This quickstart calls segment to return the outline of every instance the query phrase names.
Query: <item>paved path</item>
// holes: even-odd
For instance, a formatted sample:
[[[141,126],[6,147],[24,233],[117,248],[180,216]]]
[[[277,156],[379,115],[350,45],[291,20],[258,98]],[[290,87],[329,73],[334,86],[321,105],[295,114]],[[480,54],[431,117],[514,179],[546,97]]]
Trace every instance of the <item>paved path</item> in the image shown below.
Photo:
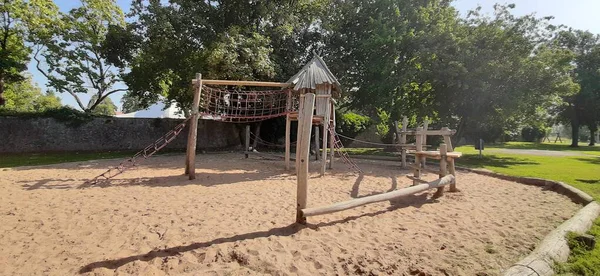
[[[546,150],[524,149],[490,149],[486,151],[493,152],[503,153],[510,154],[523,154],[527,155],[548,156],[556,156],[560,157],[571,156],[590,156],[590,155],[574,151],[558,151]]]

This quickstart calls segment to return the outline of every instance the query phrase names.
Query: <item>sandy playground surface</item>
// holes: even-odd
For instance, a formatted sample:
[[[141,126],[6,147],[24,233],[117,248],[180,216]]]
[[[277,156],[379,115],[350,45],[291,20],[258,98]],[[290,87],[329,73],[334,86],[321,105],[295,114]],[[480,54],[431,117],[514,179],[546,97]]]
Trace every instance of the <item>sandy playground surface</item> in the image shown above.
[[[183,175],[184,155],[154,157],[136,170],[125,173],[107,185],[87,187],[81,183],[120,161],[108,160],[0,170],[0,275],[70,275],[82,273],[92,275],[258,275],[262,274],[285,275],[495,275],[531,251],[548,232],[573,215],[580,206],[553,192],[534,187],[468,173],[458,173],[459,193],[449,193],[437,200],[430,200],[433,191],[395,201],[378,203],[333,214],[308,218],[308,226],[294,225],[296,176],[284,173],[282,161],[263,160],[257,157],[245,159],[241,153],[197,155],[197,180],[190,181]],[[311,164],[313,173],[309,183],[309,207],[322,205],[408,186],[411,182],[397,164],[381,161],[359,161],[366,175],[360,179],[340,163],[322,179],[317,177],[318,164]],[[436,176],[429,174],[426,179],[434,180]]]

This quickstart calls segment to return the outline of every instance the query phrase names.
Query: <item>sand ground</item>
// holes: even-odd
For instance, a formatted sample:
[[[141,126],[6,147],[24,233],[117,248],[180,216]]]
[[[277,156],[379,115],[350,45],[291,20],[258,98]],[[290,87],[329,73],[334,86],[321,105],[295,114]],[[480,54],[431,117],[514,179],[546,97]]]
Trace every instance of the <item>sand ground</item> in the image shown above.
[[[241,153],[197,155],[197,180],[189,181],[183,174],[184,156],[164,156],[152,158],[135,170],[125,173],[112,182],[92,187],[81,184],[119,161],[108,160],[0,170],[0,275],[70,275],[82,273],[92,275],[252,275],[262,274],[283,275],[495,275],[531,251],[547,233],[574,214],[580,207],[561,195],[543,189],[468,173],[457,173],[459,193],[448,193],[436,200],[429,199],[433,191],[390,202],[383,202],[337,213],[309,218],[307,227],[294,224],[296,177],[283,171],[283,162],[256,158],[244,159]],[[322,179],[317,176],[318,164],[312,164],[309,186],[309,206],[317,206],[409,186],[411,182],[397,164],[381,161],[358,161],[366,175],[358,178],[340,163]]]

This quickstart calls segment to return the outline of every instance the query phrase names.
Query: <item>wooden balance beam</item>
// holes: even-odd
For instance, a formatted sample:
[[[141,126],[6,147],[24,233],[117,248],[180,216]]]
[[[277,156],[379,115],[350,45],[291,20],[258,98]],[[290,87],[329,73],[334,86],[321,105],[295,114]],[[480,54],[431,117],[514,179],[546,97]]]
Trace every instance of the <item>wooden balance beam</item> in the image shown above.
[[[434,181],[386,193],[375,195],[359,198],[337,203],[327,206],[307,208],[301,210],[301,214],[304,218],[314,216],[333,213],[373,203],[391,200],[425,191],[430,189],[442,187],[446,185],[454,183],[455,179],[454,175],[448,175]]]

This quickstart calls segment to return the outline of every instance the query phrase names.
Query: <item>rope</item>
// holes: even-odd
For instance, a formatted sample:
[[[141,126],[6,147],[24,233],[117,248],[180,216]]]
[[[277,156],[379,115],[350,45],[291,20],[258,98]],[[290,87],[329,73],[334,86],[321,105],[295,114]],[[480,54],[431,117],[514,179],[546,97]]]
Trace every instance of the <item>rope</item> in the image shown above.
[[[383,146],[398,146],[395,144],[380,143],[365,141],[356,139],[340,134],[336,132],[334,133],[339,136],[347,139],[350,140],[362,143],[374,145]]]
[[[203,119],[208,119],[217,120],[225,122],[255,122],[282,116],[288,114],[288,96],[292,89],[269,90],[259,91],[261,90],[243,91],[229,90],[213,88],[203,85],[202,87],[203,91],[199,105]]]

